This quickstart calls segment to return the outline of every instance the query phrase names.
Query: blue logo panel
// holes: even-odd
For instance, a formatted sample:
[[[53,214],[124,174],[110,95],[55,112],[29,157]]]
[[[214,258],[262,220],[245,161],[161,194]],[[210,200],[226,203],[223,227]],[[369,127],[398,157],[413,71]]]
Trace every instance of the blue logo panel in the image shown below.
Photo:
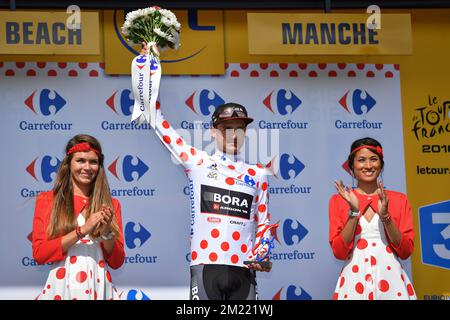
[[[450,269],[450,201],[446,201],[419,208],[419,213],[420,231],[421,239],[422,259],[423,263],[443,268]]]
[[[137,232],[134,229],[134,228],[136,224],[133,222],[128,222],[125,228],[125,241],[128,248],[132,249],[136,248],[135,240],[139,240],[139,247],[140,247],[149,239],[151,235],[149,231],[139,223],[139,228]]]

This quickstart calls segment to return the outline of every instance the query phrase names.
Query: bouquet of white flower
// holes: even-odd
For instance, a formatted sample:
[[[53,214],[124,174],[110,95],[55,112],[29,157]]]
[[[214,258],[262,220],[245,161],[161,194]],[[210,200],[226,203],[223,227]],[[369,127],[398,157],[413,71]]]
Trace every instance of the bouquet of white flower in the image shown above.
[[[132,62],[131,68],[132,80],[132,85],[135,101],[132,117],[132,121],[136,120],[141,124],[146,121],[150,123],[153,128],[155,127],[156,109],[156,102],[159,90],[159,86],[161,75],[161,69],[159,57],[159,52],[169,48],[178,49],[180,45],[179,41],[179,37],[181,26],[176,17],[171,11],[155,6],[147,8],[133,11],[127,14],[122,29],[122,33],[128,41],[130,45],[146,44],[150,51],[145,55],[137,56]]]
[[[163,50],[169,47],[176,50],[180,47],[179,37],[181,26],[176,17],[171,11],[155,6],[137,10],[127,13],[125,21],[122,27],[122,32],[130,45],[142,44],[144,42],[150,45],[155,43],[158,48]],[[153,52],[157,55],[159,53]]]

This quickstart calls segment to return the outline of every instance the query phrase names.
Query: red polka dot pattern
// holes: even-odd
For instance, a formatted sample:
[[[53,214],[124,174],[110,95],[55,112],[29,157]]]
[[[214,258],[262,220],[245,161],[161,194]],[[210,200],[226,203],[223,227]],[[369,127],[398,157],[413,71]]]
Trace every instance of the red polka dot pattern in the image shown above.
[[[215,262],[217,260],[218,256],[216,253],[212,252],[213,253],[210,253],[209,257],[210,261]]]
[[[163,141],[168,144],[172,143],[171,142],[171,140],[169,136],[163,136]]]
[[[188,158],[189,159],[187,154],[184,152],[183,151],[180,155],[180,157],[184,162],[188,162]]]
[[[217,229],[213,229],[211,232],[211,236],[214,238],[218,238],[220,234],[219,230]]]
[[[340,282],[339,287],[342,288],[345,282],[345,277],[342,276],[340,280]]]
[[[226,178],[225,182],[229,185],[233,185],[235,184],[235,180],[233,178],[229,177],[227,178]]]
[[[355,286],[355,291],[360,294],[363,294],[364,290],[364,285],[362,283],[358,282]]]
[[[357,243],[356,247],[360,250],[364,250],[368,245],[368,244],[367,240],[360,238],[357,242]]]
[[[414,290],[411,284],[408,284],[407,287],[407,291],[409,296],[414,296],[415,294]]]
[[[389,287],[389,283],[385,280],[381,280],[380,282],[379,280],[378,286],[379,290],[384,293],[388,291],[390,286]]]
[[[83,283],[85,280],[86,282],[87,276],[86,272],[82,271],[81,271],[76,274],[76,281],[80,283]]]
[[[112,278],[110,272],[108,271],[107,270],[105,274],[107,279],[109,282],[112,282]]]
[[[63,268],[59,268],[56,273],[57,280],[58,279],[64,279],[66,273],[66,269],[62,267]]]

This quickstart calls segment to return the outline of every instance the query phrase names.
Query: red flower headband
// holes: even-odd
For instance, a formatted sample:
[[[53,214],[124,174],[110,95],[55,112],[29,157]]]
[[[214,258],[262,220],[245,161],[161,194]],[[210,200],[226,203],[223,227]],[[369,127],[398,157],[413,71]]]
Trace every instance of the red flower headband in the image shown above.
[[[361,149],[365,148],[375,150],[379,156],[383,158],[383,151],[381,147],[379,146],[375,146],[367,145],[363,145],[361,146],[356,148],[350,153],[354,153]]]
[[[81,143],[76,144],[69,149],[66,154],[67,156],[73,153],[78,152],[86,152],[93,151],[100,157],[100,151],[90,146],[89,143],[85,142],[83,142]]]

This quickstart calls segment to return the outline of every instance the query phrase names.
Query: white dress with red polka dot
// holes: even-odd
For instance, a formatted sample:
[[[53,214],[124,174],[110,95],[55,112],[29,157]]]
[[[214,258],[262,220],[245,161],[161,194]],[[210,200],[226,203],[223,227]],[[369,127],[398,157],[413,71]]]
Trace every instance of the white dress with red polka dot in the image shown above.
[[[262,238],[270,236],[268,205],[269,194],[267,177],[270,173],[266,168],[258,164],[254,165],[245,163],[239,156],[231,156],[218,151],[210,155],[187,144],[182,138],[162,116],[161,110],[157,107],[156,132],[158,136],[171,153],[184,167],[189,180],[191,217],[191,265],[206,264],[213,264],[232,265],[245,267],[244,260],[253,259],[262,246],[260,244]]]
[[[341,300],[349,299],[358,300],[415,300],[416,296],[411,283],[397,256],[392,251],[388,244],[383,226],[378,214],[375,214],[369,223],[363,215],[359,220],[359,225],[361,228],[361,233],[355,236],[355,248],[344,266],[338,280],[333,298]]]
[[[55,264],[50,272],[44,288],[37,298],[39,300],[115,300],[120,298],[113,284],[110,272],[104,258],[99,239],[93,239],[88,235],[69,248],[65,259]],[[85,220],[82,214],[79,214],[77,220],[79,226],[85,225]]]

